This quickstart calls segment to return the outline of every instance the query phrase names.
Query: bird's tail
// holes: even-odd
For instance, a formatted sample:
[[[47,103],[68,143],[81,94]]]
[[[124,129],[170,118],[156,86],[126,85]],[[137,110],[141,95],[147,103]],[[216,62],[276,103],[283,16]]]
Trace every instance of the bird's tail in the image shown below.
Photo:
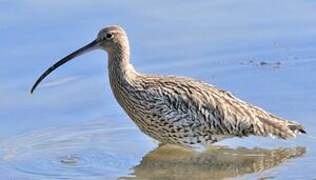
[[[280,137],[278,138],[286,139],[296,137],[297,134],[303,133],[305,134],[306,132],[301,124],[297,123],[297,122],[285,120],[275,116],[271,115],[270,114],[270,118],[266,118],[260,117],[259,118],[262,123],[262,128],[261,135],[268,136],[268,135],[275,136]]]

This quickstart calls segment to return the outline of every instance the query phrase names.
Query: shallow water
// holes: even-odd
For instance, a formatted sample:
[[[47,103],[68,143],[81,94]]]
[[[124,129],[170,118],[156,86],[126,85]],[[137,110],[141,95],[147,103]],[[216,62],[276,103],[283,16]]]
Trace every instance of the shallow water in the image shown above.
[[[0,117],[1,121],[0,134],[0,179],[178,179],[221,179],[225,178],[246,179],[316,179],[316,128],[314,120],[316,116],[316,75],[315,71],[316,65],[316,3],[312,1],[231,1],[190,2],[176,1],[165,3],[141,1],[95,1],[91,2],[67,1],[0,1],[0,52]],[[79,58],[53,73],[31,97],[29,89],[40,73],[46,68],[60,58],[93,39],[100,28],[110,24],[120,24],[127,30],[132,48],[132,62],[137,70],[146,73],[182,75],[206,81],[231,92],[242,99],[248,101],[285,118],[292,119],[304,124],[308,133],[292,140],[286,141],[276,139],[252,137],[242,139],[234,138],[219,143],[204,152],[193,152],[187,149],[171,146],[158,147],[156,142],[142,134],[117,104],[111,92],[107,77],[105,52],[96,52]]]

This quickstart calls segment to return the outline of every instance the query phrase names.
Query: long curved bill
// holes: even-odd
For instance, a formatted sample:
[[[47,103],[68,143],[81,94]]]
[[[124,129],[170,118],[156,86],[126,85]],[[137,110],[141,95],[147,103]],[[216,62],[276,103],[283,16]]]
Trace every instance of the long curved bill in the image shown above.
[[[41,81],[53,71],[62,65],[75,58],[81,55],[96,49],[98,48],[98,42],[99,41],[95,40],[90,43],[79,49],[73,52],[67,56],[60,60],[56,63],[50,67],[40,76],[32,87],[30,93],[31,91],[31,95],[32,94]]]

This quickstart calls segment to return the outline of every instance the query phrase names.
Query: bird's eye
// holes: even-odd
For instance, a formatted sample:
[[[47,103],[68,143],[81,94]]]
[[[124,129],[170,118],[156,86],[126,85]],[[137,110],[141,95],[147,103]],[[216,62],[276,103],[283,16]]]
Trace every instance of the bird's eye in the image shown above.
[[[106,38],[108,39],[112,39],[113,38],[113,34],[108,33],[107,35],[106,33]]]

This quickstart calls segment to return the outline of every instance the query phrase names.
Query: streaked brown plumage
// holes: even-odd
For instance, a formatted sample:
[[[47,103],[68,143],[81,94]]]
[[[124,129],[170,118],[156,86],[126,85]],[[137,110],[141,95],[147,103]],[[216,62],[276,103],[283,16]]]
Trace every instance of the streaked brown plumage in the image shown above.
[[[222,139],[232,137],[240,137],[252,135],[263,136],[272,135],[284,139],[295,137],[297,133],[305,133],[303,126],[293,121],[289,121],[273,115],[257,107],[243,101],[235,97],[230,93],[212,86],[203,82],[184,77],[147,75],[136,72],[130,62],[129,45],[127,36],[124,30],[118,26],[111,26],[101,30],[94,41],[64,58],[48,69],[37,81],[30,92],[33,92],[37,85],[51,72],[58,67],[67,62],[71,59],[92,49],[102,49],[108,51],[108,70],[111,87],[116,99],[125,111],[144,133],[163,143],[179,144],[187,146],[191,146],[197,144],[207,145]]]

